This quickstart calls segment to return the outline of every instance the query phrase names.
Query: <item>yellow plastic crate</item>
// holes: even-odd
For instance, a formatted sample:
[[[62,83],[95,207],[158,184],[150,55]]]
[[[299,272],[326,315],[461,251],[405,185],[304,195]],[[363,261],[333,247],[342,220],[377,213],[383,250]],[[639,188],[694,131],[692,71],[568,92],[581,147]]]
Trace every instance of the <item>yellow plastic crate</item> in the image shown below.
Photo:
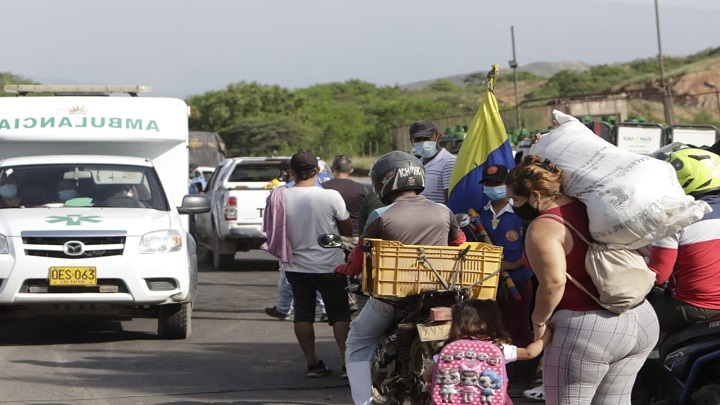
[[[365,260],[363,264],[362,291],[372,296],[385,298],[410,296],[424,291],[444,289],[431,267],[435,269],[446,282],[450,286],[460,253],[466,246],[470,248],[460,266],[460,270],[455,283],[455,287],[468,287],[486,278],[482,283],[472,288],[470,295],[474,298],[495,299],[498,287],[502,256],[502,247],[476,242],[469,242],[459,246],[429,246],[405,245],[397,241],[374,239],[369,238],[364,240],[365,245],[370,247],[370,258]]]

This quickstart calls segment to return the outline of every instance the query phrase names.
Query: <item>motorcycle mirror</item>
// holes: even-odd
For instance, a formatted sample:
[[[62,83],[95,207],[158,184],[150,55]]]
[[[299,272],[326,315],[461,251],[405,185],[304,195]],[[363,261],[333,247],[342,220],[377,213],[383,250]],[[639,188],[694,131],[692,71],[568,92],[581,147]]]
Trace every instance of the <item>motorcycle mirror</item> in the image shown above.
[[[321,234],[318,238],[318,244],[325,248],[342,248],[342,240],[339,235],[331,234]]]
[[[465,213],[455,214],[456,219],[459,224],[460,227],[462,228],[470,224],[470,216]]]

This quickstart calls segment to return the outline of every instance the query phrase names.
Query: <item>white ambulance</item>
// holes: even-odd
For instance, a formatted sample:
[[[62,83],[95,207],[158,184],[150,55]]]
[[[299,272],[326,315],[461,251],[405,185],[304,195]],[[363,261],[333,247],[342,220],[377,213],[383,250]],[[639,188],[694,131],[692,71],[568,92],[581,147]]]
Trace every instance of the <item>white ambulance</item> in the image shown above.
[[[191,311],[197,288],[196,245],[188,230],[188,215],[209,211],[209,199],[202,195],[188,195],[188,106],[179,99],[134,96],[149,89],[143,86],[35,86],[5,85],[5,91],[18,93],[19,97],[0,97],[0,317],[35,316],[96,316],[117,318],[152,317],[158,319],[158,333],[164,339],[185,339],[191,333]]]

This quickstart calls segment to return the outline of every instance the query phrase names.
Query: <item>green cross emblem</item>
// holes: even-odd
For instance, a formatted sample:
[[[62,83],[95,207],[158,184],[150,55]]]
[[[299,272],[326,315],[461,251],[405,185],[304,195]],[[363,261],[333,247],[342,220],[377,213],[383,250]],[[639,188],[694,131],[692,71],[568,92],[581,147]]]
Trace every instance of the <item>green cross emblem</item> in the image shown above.
[[[64,222],[70,226],[75,226],[82,225],[83,222],[97,223],[101,221],[100,216],[96,215],[87,216],[74,214],[72,214],[65,216],[49,216],[47,222],[51,223],[55,223]]]

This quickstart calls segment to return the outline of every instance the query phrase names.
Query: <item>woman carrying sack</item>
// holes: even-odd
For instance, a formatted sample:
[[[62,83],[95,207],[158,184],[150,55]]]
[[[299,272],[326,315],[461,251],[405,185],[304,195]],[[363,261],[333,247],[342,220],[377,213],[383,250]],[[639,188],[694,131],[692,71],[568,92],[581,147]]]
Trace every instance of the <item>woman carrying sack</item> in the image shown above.
[[[545,352],[543,362],[543,378],[546,402],[554,404],[573,404],[606,403],[629,404],[631,391],[637,374],[658,339],[659,329],[657,317],[651,305],[646,301],[620,314],[607,311],[596,300],[599,293],[585,267],[585,260],[589,246],[574,231],[564,225],[565,221],[591,241],[586,207],[581,202],[562,193],[561,186],[562,169],[538,156],[530,155],[525,157],[522,163],[510,171],[505,181],[508,194],[513,200],[513,209],[518,216],[531,221],[526,234],[525,255],[528,267],[534,272],[539,283],[532,318],[535,339],[543,335],[548,323],[552,323],[555,336]],[[570,276],[588,292],[568,281]],[[551,214],[561,219],[538,216]]]

